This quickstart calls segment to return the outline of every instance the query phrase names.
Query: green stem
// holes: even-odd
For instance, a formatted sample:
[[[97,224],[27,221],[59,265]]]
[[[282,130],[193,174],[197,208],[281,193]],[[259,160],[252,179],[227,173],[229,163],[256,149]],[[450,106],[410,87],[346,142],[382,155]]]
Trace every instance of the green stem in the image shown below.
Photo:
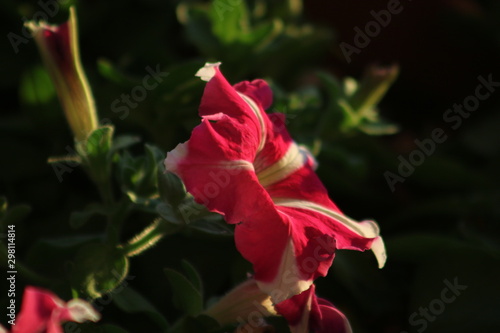
[[[153,246],[160,241],[163,237],[176,231],[177,227],[169,228],[169,225],[160,219],[156,219],[152,224],[147,227],[140,233],[133,238],[126,244],[121,246],[123,251],[125,255],[129,257],[137,255],[145,251]]]

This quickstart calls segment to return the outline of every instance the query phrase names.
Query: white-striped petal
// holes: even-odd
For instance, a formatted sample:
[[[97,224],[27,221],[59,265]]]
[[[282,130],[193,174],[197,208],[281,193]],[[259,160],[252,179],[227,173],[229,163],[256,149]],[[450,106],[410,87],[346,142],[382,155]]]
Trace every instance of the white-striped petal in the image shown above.
[[[308,289],[312,284],[313,280],[305,280],[298,268],[296,258],[294,245],[291,238],[283,252],[282,258],[274,281],[268,282],[257,281],[257,283],[261,289],[269,295],[274,304],[279,303]]]
[[[343,224],[345,227],[359,235],[366,238],[376,238],[372,244],[371,248],[378,262],[379,269],[383,267],[387,258],[384,244],[382,239],[379,235],[380,230],[378,225],[375,221],[369,220],[358,222],[338,212],[313,202],[302,200],[279,198],[273,199],[276,205],[279,206],[294,208],[309,210],[314,212],[319,213],[336,220]]]
[[[301,149],[296,143],[292,143],[287,151],[283,157],[275,163],[263,170],[257,173],[257,175],[260,184],[264,187],[266,187],[276,183],[286,178],[294,172],[303,167],[309,158],[307,150]]]
[[[251,98],[243,94],[238,92],[238,94],[249,106],[252,110],[256,116],[259,122],[260,126],[260,133],[261,135],[259,145],[257,151],[258,154],[263,148],[265,144],[266,140],[266,127],[264,119],[259,107],[256,104]]]

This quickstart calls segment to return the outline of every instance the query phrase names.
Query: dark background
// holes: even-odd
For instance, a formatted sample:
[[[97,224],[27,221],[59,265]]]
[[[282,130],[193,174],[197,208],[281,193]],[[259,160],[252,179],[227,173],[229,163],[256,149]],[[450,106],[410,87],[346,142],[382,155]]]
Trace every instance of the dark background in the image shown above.
[[[204,84],[191,84],[191,75],[206,61],[222,60],[222,69],[231,82],[261,77],[271,80],[278,98],[272,110],[290,113],[290,130],[299,142],[310,143],[316,139],[308,127],[325,109],[330,97],[315,75],[319,70],[342,78],[349,76],[359,79],[370,64],[399,64],[400,76],[378,106],[382,117],[400,126],[399,133],[375,137],[356,131],[341,133],[335,124],[331,124],[332,135],[321,137],[323,150],[318,154],[319,173],[333,199],[346,214],[356,219],[373,218],[379,223],[389,254],[385,268],[378,271],[373,255],[339,250],[329,275],[317,281],[317,294],[331,301],[347,315],[355,332],[494,332],[500,330],[499,244],[500,200],[500,136],[499,91],[495,91],[455,130],[443,120],[443,113],[475,92],[479,76],[500,82],[500,3],[492,0],[401,1],[402,11],[391,17],[391,22],[347,63],[339,46],[342,41],[353,45],[356,26],[362,29],[373,18],[369,11],[386,9],[388,1],[306,1],[303,10],[291,15],[284,1],[250,1],[249,9],[266,3],[264,14],[253,16],[252,24],[280,19],[285,26],[311,25],[314,34],[258,52],[250,45],[234,45],[229,42],[213,41],[201,24],[179,23],[176,14],[177,1],[77,1],[82,61],[92,87],[101,119],[110,118],[119,133],[131,133],[167,152],[186,139],[197,120],[196,109]],[[97,200],[97,192],[82,170],[77,168],[65,175],[60,183],[46,158],[64,154],[72,139],[55,94],[39,71],[41,62],[34,41],[19,45],[19,53],[14,52],[7,36],[2,38],[0,52],[2,100],[0,119],[0,192],[13,205],[28,204],[32,211],[17,225],[17,257],[43,276],[64,278],[74,250],[52,255],[39,240],[90,234],[104,230],[98,217],[77,230],[68,226],[69,214]],[[171,303],[172,292],[161,270],[165,267],[179,268],[181,259],[187,259],[198,269],[203,279],[206,299],[222,295],[245,277],[250,268],[235,250],[232,238],[187,231],[163,240],[156,247],[131,260],[130,285],[148,299],[171,323],[181,314]],[[111,103],[145,76],[145,67],[160,64],[171,76],[124,119],[110,109]],[[417,147],[414,141],[428,139],[435,128],[443,128],[448,138],[392,192],[383,175],[387,171],[398,173],[399,157],[407,158]],[[32,18],[41,4],[25,1],[2,1],[0,26],[4,36],[21,33],[22,17]],[[102,323],[112,323],[131,332],[160,331],[146,315],[139,313],[123,316],[124,311],[113,303],[104,306]],[[149,222],[153,216],[138,211],[125,224],[123,239],[131,237]],[[452,302],[439,309],[442,291],[452,282],[467,286]],[[307,96],[309,90],[317,91],[315,105],[292,105],[282,101],[291,96]],[[62,8],[50,21],[58,24],[67,19],[67,9]],[[112,64],[121,77],[103,72],[103,59]],[[69,298],[63,281],[59,286],[45,285]],[[18,286],[38,283],[28,277],[18,276]],[[438,310],[428,319],[419,311],[430,306]],[[132,155],[144,154],[143,144],[131,148]],[[193,16],[193,21],[209,24],[203,17]],[[117,180],[116,193],[123,188]]]

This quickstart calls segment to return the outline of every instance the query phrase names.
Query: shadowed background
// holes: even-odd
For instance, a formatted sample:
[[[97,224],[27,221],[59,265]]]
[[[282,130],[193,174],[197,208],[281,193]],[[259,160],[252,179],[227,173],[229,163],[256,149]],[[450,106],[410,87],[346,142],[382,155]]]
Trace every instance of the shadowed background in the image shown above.
[[[348,316],[355,332],[492,332],[500,329],[499,308],[500,198],[500,138],[499,91],[495,91],[454,130],[443,118],[446,111],[475,93],[479,75],[500,83],[499,61],[500,51],[500,4],[492,0],[400,1],[401,12],[391,16],[391,22],[347,61],[339,44],[355,45],[355,26],[364,31],[366,24],[375,19],[371,13],[386,9],[389,1],[308,1],[301,7],[298,1],[248,1],[248,25],[240,24],[239,1],[219,1],[223,6],[210,17],[202,11],[209,2],[148,0],[144,1],[67,1],[47,17],[53,24],[67,20],[67,7],[71,2],[77,5],[82,61],[94,93],[100,118],[110,119],[118,132],[139,135],[141,143],[129,149],[132,156],[143,156],[147,142],[166,152],[187,139],[198,121],[197,108],[204,84],[192,76],[205,61],[223,61],[221,68],[230,82],[259,78],[270,80],[277,98],[270,110],[287,113],[289,129],[298,142],[311,146],[321,140],[318,174],[329,190],[330,196],[346,214],[356,219],[373,218],[380,224],[389,255],[385,269],[379,270],[371,253],[339,251],[328,276],[317,281],[317,294],[331,301]],[[0,121],[0,192],[12,206],[23,204],[31,206],[17,224],[17,257],[44,277],[65,279],[78,244],[60,240],[102,232],[102,219],[97,215],[78,228],[68,223],[71,212],[82,210],[97,198],[97,192],[83,171],[76,167],[59,175],[47,161],[47,157],[64,155],[73,142],[54,91],[44,71],[34,41],[22,36],[23,17],[30,19],[45,8],[35,1],[2,1],[1,10],[0,84],[2,93]],[[178,269],[185,258],[199,270],[204,284],[205,301],[223,294],[244,278],[251,268],[239,255],[230,236],[191,230],[163,239],[158,245],[132,261],[128,284],[152,303],[167,320],[174,321],[181,313],[172,303],[172,291],[163,272],[164,267]],[[336,76],[339,81],[348,76],[359,79],[370,64],[399,64],[400,75],[379,105],[382,117],[400,127],[396,134],[376,136],[354,129],[344,133],[336,122],[328,123],[320,136],[314,129],[335,95],[318,77],[319,73]],[[131,332],[161,332],[147,311],[133,311],[112,300],[102,308],[103,321]],[[442,128],[448,137],[403,181],[395,184],[393,192],[384,175],[388,171],[397,174],[400,161],[419,148],[414,141],[429,139],[434,128]],[[170,73],[162,83],[133,107],[122,100],[147,75],[147,66]],[[135,212],[124,226],[124,239],[131,237],[155,217],[149,212]],[[457,291],[455,300],[448,302],[442,298],[444,289],[457,282],[467,289]],[[63,283],[49,286],[69,299],[69,288]],[[116,193],[134,187],[117,178]],[[18,275],[17,288],[37,282]],[[13,47],[11,33],[21,36],[22,42]],[[278,332],[287,331],[282,321],[277,320]],[[277,33],[273,24],[285,27]]]

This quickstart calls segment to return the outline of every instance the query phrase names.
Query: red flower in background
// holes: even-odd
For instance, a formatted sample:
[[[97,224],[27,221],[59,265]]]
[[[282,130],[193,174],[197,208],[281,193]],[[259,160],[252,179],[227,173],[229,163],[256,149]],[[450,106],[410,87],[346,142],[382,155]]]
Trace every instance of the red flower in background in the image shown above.
[[[79,299],[74,299],[66,303],[53,293],[37,287],[27,286],[24,292],[21,309],[15,320],[15,324],[11,326],[11,333],[63,333],[61,323],[71,321],[81,323],[87,320],[96,322],[100,319],[100,315],[90,304],[83,300]],[[7,332],[4,328],[0,326],[0,332]]]
[[[332,263],[336,249],[373,250],[381,268],[385,261],[385,249],[376,223],[372,221],[356,222],[345,216],[329,198],[326,190],[314,171],[315,162],[307,150],[298,146],[291,138],[284,125],[284,115],[274,114],[272,122],[265,110],[272,104],[272,91],[264,80],[247,81],[231,86],[220,72],[218,63],[206,65],[196,74],[207,82],[199,110],[202,121],[193,131],[190,139],[167,154],[165,162],[166,169],[177,174],[198,203],[205,205],[209,210],[223,214],[228,223],[235,224],[235,243],[242,255],[253,264],[255,278],[261,289],[270,295],[275,304],[310,289],[314,279],[320,276],[325,276]]]

